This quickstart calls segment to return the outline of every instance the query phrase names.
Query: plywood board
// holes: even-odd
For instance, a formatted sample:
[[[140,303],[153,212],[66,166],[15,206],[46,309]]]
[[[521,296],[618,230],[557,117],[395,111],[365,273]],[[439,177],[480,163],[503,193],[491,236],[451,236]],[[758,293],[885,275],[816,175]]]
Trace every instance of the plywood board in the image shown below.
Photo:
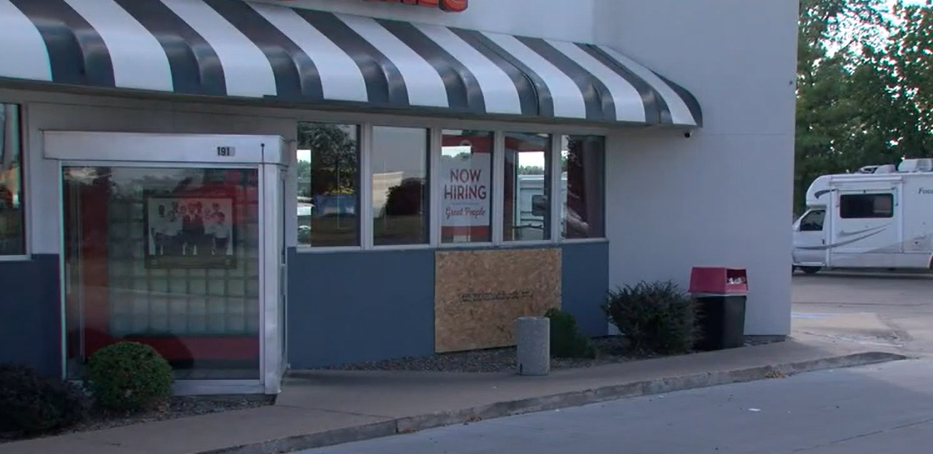
[[[543,315],[549,308],[560,307],[561,283],[561,252],[559,248],[541,249],[512,249],[469,251],[436,251],[435,272],[435,350],[439,353],[509,346],[514,345],[514,320],[520,316]]]

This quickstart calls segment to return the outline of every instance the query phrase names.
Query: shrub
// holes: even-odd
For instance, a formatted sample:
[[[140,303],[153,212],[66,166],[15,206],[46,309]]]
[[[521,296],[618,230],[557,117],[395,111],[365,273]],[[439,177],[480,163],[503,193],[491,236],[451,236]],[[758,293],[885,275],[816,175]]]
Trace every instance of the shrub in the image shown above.
[[[552,356],[560,358],[578,358],[582,357],[593,358],[597,355],[596,349],[591,340],[586,337],[579,331],[576,320],[573,315],[559,309],[553,308],[547,311],[545,315],[550,319],[550,347]]]
[[[166,402],[171,397],[172,369],[167,361],[149,346],[136,342],[123,341],[98,350],[89,359],[86,372],[88,386],[98,405],[105,410],[124,412],[135,412],[155,409]]]
[[[67,428],[82,422],[87,415],[88,400],[80,388],[59,378],[44,376],[28,366],[16,365],[0,365],[0,433],[10,433],[27,436],[39,435]]]
[[[610,291],[603,309],[609,319],[628,341],[631,349],[638,353],[661,354],[676,354],[690,351],[699,339],[700,333],[696,301],[671,281],[664,282],[641,282],[633,286],[628,285],[615,291]]]

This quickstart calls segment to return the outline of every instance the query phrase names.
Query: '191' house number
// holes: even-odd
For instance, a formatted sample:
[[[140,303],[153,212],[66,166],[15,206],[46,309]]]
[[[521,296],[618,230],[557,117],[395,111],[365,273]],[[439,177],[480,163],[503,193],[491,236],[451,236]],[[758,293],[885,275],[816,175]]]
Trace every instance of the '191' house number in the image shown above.
[[[231,146],[217,146],[217,156],[222,157],[233,157],[235,154],[235,148]]]

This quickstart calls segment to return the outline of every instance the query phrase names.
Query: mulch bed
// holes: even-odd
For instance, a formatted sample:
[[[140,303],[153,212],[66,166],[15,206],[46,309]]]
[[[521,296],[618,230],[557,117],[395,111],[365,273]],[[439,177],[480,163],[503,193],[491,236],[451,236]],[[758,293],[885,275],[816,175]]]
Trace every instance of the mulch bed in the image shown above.
[[[462,352],[448,353],[422,357],[413,357],[373,362],[366,362],[323,368],[327,370],[379,371],[415,371],[448,372],[483,373],[508,372],[518,370],[515,363],[516,351],[515,347],[508,347]],[[599,353],[595,359],[579,358],[553,358],[551,362],[551,370],[586,367],[634,360],[638,358],[627,355],[621,339],[614,337],[593,339]]]
[[[515,347],[443,354],[431,356],[352,364],[327,368],[325,370],[375,371],[422,371],[445,372],[486,373],[516,372]],[[274,396],[198,396],[194,397],[174,397],[166,411],[127,415],[93,414],[86,422],[55,435],[106,429],[135,424],[176,419],[185,417],[261,407],[274,404]],[[644,355],[631,355],[622,337],[612,336],[592,340],[599,351],[596,358],[552,358],[551,370],[583,368],[651,358]],[[758,345],[780,341],[775,339],[747,338],[746,346]],[[0,434],[0,444],[20,440],[9,434]]]
[[[100,412],[94,412],[85,422],[55,434],[49,434],[49,436],[106,429],[135,424],[168,420],[200,415],[262,407],[274,404],[274,397],[270,396],[214,396],[174,397],[168,407],[163,411],[156,411],[138,414],[124,415],[107,414]],[[23,440],[12,434],[0,434],[0,444]]]
[[[431,356],[405,358],[372,362],[364,362],[324,368],[323,370],[371,371],[414,371],[437,372],[486,373],[501,373],[518,371],[515,363],[516,351],[515,347],[508,347],[473,351],[440,354]],[[593,339],[598,352],[597,358],[552,358],[550,366],[552,370],[583,368],[648,359],[655,356],[634,354],[628,351],[624,339],[618,336]],[[778,341],[778,339],[747,337],[745,346],[759,345]]]

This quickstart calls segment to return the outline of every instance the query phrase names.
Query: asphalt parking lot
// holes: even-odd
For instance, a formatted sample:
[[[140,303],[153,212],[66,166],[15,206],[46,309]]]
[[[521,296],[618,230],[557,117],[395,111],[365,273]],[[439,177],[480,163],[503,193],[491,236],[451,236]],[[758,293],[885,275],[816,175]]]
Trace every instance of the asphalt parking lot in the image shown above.
[[[914,355],[933,355],[933,274],[913,274],[842,272],[826,272],[815,275],[795,274],[793,280],[793,333],[820,337],[840,342],[851,342],[899,349]]]

